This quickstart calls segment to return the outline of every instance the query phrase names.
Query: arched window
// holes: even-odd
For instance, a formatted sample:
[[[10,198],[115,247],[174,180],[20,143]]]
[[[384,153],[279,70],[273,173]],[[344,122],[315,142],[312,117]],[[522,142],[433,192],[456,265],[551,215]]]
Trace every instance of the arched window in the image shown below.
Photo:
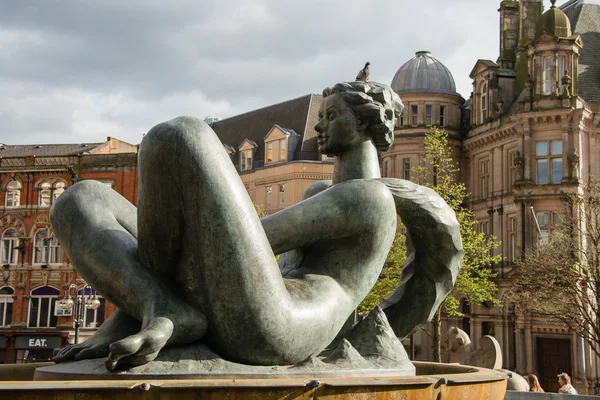
[[[66,183],[62,181],[58,181],[53,185],[52,202],[53,204],[57,198],[64,192],[66,187]]]
[[[28,327],[32,328],[49,327],[56,327],[58,317],[55,314],[56,302],[59,295],[59,290],[49,286],[43,286],[32,291],[29,304]]]
[[[22,186],[20,182],[16,180],[13,180],[8,183],[6,187],[6,191],[5,204],[6,207],[20,207],[20,194]]]
[[[39,229],[34,236],[34,251],[33,264],[61,264],[63,260],[63,256],[62,249],[58,241],[53,235],[49,239],[47,229]]]
[[[18,231],[14,228],[9,228],[4,231],[2,235],[2,243],[0,251],[1,252],[0,257],[2,265],[17,265],[18,252],[17,248],[18,244]]]
[[[84,289],[79,289],[77,294],[85,296],[81,306],[82,314],[82,322],[81,326],[84,328],[98,328],[104,322],[105,306],[105,299],[92,289],[90,287],[86,287],[84,292]],[[100,306],[96,309],[91,309],[86,307],[85,300],[91,299],[94,295],[100,302]]]
[[[13,301],[14,290],[10,287],[4,287],[0,289],[0,327],[8,327],[11,323],[12,319]]]
[[[488,102],[487,89],[487,85],[485,82],[482,86],[480,99],[481,99],[480,110],[481,121],[480,121],[482,124],[486,122],[488,117]]]
[[[52,191],[51,188],[51,184],[48,182],[43,182],[39,184],[38,201],[38,205],[41,207],[50,207],[52,198],[51,195]]]

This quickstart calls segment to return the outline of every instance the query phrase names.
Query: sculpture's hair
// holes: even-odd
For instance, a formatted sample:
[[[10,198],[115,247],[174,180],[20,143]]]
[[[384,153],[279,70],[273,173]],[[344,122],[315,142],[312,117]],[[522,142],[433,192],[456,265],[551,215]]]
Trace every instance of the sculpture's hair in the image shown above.
[[[557,375],[557,377],[561,379],[566,383],[564,384],[569,384],[571,383],[571,379],[569,375],[566,373],[562,373]]]
[[[351,82],[338,83],[332,88],[327,88],[323,90],[323,98],[333,94],[338,94],[348,105],[352,110],[355,116],[360,119],[364,119],[368,123],[367,131],[370,135],[377,150],[381,152],[387,151],[393,143],[394,139],[394,128],[395,118],[399,116],[402,112],[404,107],[399,97],[389,86],[375,82],[368,82],[357,81]]]

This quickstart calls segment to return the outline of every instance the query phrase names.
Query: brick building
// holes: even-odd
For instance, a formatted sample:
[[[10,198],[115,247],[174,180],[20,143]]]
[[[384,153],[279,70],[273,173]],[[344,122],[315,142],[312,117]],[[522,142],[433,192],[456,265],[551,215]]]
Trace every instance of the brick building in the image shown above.
[[[57,306],[57,300],[64,295],[70,284],[76,284],[81,291],[84,283],[73,270],[49,228],[48,214],[53,201],[78,180],[96,179],[110,186],[135,204],[137,200],[137,147],[110,137],[104,143],[96,143],[53,145],[14,145],[0,144],[0,320],[0,363],[16,363],[49,359],[52,355],[52,350],[73,342],[74,326],[72,313],[66,312]],[[86,310],[83,314],[83,322],[80,331],[81,341],[90,335],[115,308],[100,297],[100,307],[95,310]],[[73,287],[71,295],[75,294]]]

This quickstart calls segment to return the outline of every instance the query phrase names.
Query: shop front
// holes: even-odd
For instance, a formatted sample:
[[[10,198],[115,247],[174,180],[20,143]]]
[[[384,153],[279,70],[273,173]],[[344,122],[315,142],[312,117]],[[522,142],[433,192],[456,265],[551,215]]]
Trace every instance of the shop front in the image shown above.
[[[64,340],[61,336],[39,336],[19,336],[15,337],[16,363],[25,363],[51,361],[53,356],[54,349],[62,347]]]

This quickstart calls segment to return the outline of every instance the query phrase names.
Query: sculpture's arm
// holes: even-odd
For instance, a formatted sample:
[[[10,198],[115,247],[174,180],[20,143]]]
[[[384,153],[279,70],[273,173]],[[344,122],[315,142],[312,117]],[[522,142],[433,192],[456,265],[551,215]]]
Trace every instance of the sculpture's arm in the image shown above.
[[[368,228],[364,226],[363,219],[356,215],[356,200],[352,196],[348,196],[347,185],[352,185],[354,190],[359,190],[363,185],[365,190],[370,190],[369,197],[372,204],[364,204],[365,212],[372,212],[382,206],[383,202],[392,201],[390,191],[382,184],[374,185],[374,181],[359,181],[355,180],[338,184],[279,212],[266,217],[261,220],[265,232],[275,254],[279,254],[319,242],[353,236],[366,232]]]

